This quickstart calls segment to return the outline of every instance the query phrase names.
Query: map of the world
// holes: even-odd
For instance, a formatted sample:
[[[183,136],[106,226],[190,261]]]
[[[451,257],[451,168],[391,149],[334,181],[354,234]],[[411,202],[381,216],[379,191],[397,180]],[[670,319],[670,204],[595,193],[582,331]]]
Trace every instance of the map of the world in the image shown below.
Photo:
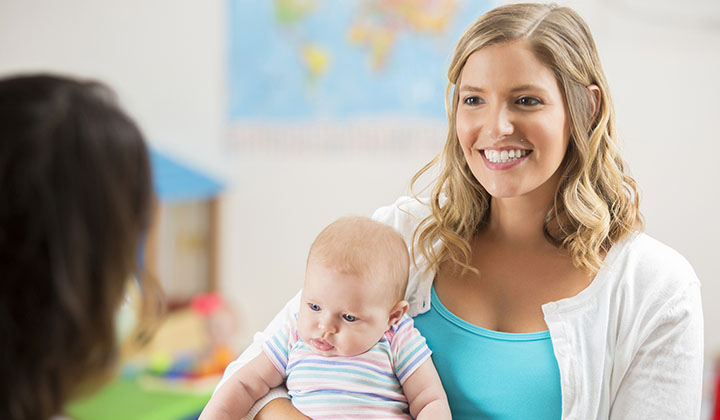
[[[232,0],[230,4],[229,109],[231,121],[249,121],[342,120],[377,116],[428,117],[444,118],[444,98],[447,68],[457,39],[469,24],[493,5],[489,0]]]

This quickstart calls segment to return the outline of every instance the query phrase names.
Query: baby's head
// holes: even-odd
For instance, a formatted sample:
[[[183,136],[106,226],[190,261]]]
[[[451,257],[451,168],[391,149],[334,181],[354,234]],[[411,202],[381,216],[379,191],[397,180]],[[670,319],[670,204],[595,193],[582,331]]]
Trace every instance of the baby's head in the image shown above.
[[[406,313],[408,305],[404,298],[408,278],[409,260],[406,244],[400,235],[391,227],[367,218],[349,217],[337,220],[325,228],[314,241],[309,252],[298,322],[299,336],[317,353],[329,356],[352,356],[366,352],[382,338],[383,334]]]

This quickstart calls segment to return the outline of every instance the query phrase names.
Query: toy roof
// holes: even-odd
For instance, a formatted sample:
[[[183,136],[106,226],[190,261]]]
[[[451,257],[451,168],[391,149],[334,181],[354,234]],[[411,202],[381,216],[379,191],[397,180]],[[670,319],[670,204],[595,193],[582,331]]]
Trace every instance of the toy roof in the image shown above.
[[[156,150],[151,150],[151,160],[155,192],[161,202],[176,202],[202,200],[211,198],[219,194],[224,188],[223,184],[216,180],[187,165],[176,160]]]

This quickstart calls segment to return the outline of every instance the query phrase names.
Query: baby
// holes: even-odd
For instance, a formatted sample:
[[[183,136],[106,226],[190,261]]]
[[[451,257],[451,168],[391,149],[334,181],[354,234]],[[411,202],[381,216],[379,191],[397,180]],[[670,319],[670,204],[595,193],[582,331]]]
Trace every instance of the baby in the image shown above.
[[[264,344],[262,353],[236,372],[216,391],[199,419],[236,419],[245,415],[254,403],[271,389],[285,382],[294,406],[304,414],[314,419],[367,418],[428,419],[451,419],[451,414],[441,382],[430,357],[431,351],[407,314],[408,303],[403,299],[408,279],[409,260],[406,245],[401,237],[393,228],[366,218],[354,217],[341,219],[326,227],[312,244],[308,257],[300,310]]]

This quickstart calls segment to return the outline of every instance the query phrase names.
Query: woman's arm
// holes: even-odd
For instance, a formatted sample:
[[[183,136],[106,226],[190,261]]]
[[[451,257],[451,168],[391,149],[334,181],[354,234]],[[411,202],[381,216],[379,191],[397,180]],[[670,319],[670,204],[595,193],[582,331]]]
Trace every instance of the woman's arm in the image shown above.
[[[310,420],[310,418],[305,416],[293,406],[290,400],[286,398],[277,398],[268,402],[257,414],[254,418],[256,420],[273,420],[277,419],[290,420]]]
[[[680,294],[672,298],[665,306],[655,325],[651,326],[649,334],[644,338],[619,386],[615,399],[611,403],[610,420],[656,419],[661,420],[681,419],[695,420],[700,418],[700,411],[702,387],[703,347],[703,322],[699,283],[692,283]]]
[[[299,305],[301,292],[298,292],[283,308],[273,319],[264,331],[256,333],[252,344],[234,361],[229,364],[224,373],[223,377],[215,389],[215,393],[240,369],[261,353],[262,346],[272,335],[276,331],[283,327],[299,308]],[[289,403],[289,397],[285,388],[281,386],[270,390],[265,396],[259,399],[242,419],[245,420],[252,420],[266,404],[273,400],[278,399],[285,400]],[[274,418],[283,419],[282,414],[278,414]],[[269,412],[275,414],[272,408]],[[263,413],[267,414],[264,409]]]

